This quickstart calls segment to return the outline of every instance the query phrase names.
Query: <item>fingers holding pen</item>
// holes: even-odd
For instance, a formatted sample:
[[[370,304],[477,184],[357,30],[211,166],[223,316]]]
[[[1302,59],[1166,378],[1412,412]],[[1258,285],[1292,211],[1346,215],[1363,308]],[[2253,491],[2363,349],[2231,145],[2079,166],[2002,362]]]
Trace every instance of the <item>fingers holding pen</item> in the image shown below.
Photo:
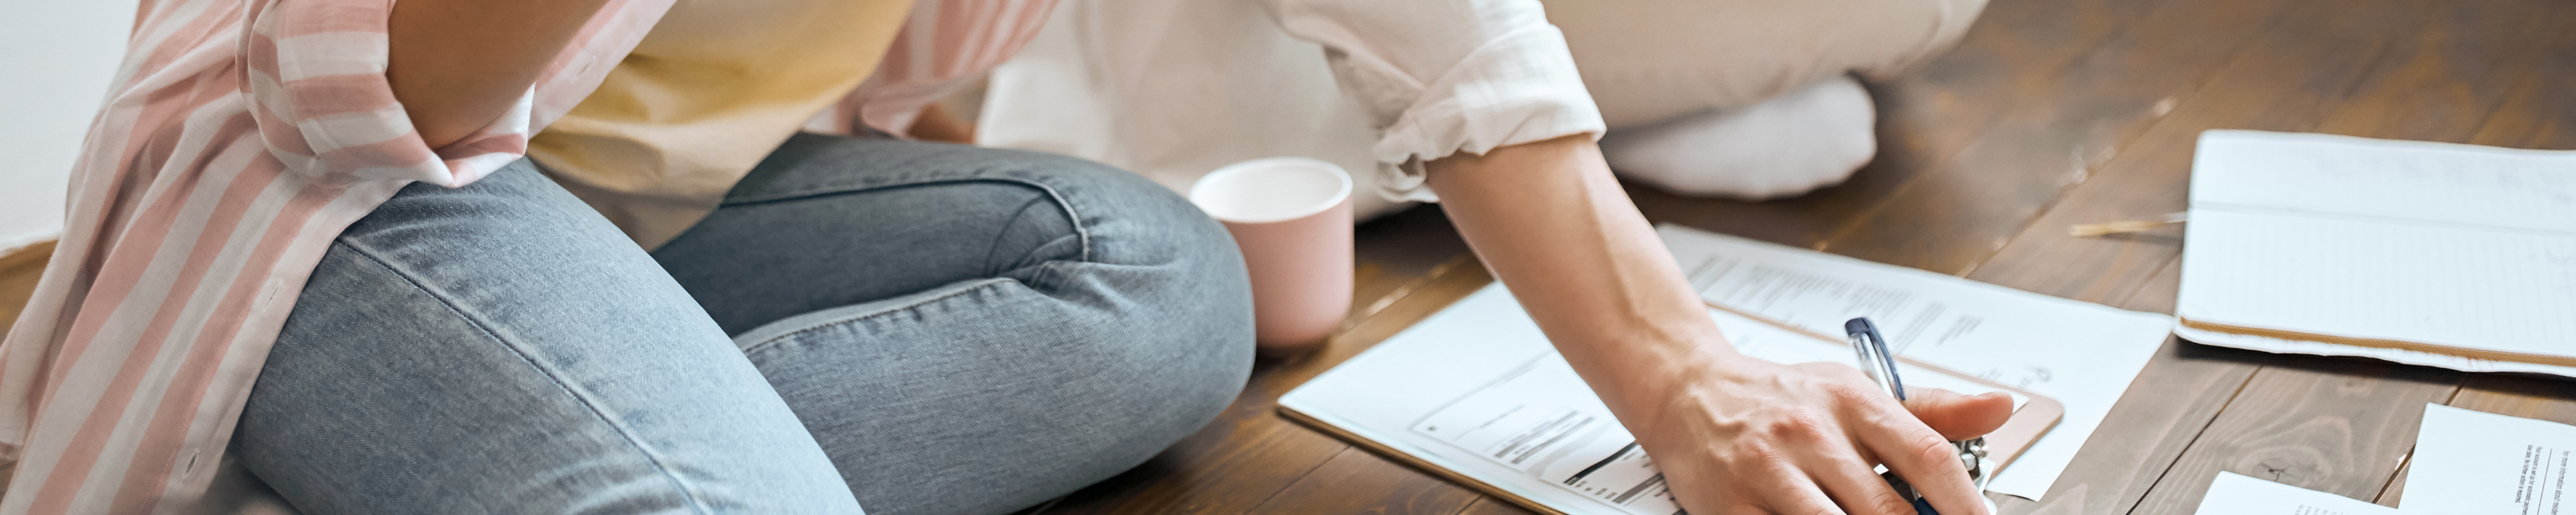
[[[1817,456],[1832,459],[1826,462],[1810,463],[1806,467],[1846,510],[1852,513],[1869,513],[1873,510],[1895,510],[1888,513],[1914,513],[1913,506],[1872,470],[1879,463],[1909,483],[1938,510],[1947,515],[1984,515],[1987,507],[1958,457],[1956,445],[1920,420],[1899,401],[1871,383],[1854,368],[1825,363],[1792,365],[1835,380],[1828,391],[1841,411],[1835,437],[1819,443]],[[1928,388],[1919,390],[1936,398],[1957,398],[1955,394]]]
[[[1846,447],[1829,450],[1819,456],[1819,462],[1806,467],[1810,475],[1844,512],[1854,515],[1916,515],[1911,501],[1899,494],[1885,479],[1875,472],[1872,465],[1855,450]]]
[[[1991,392],[1975,395],[1965,395],[1935,388],[1914,388],[1908,390],[1908,398],[1902,403],[1914,416],[1949,440],[1958,441],[1978,437],[1994,431],[2010,420],[2014,408],[2012,396],[2002,392]]]
[[[1903,515],[1915,513],[1914,504],[1873,470],[1880,462],[1909,482],[1935,508],[1948,515],[1985,515],[1988,511],[1950,442],[1856,368],[1836,363],[1779,364],[1748,359],[1722,363],[1722,368],[1659,398],[1668,403],[1635,425],[1639,443],[1652,455],[1684,507],[1694,514],[1754,513]],[[1985,426],[1980,415],[1959,426]]]
[[[1911,504],[1875,473],[1870,461],[1864,458],[1850,432],[1853,419],[1843,414],[1849,411],[1829,408],[1814,410],[1792,410],[1763,427],[1755,441],[1783,447],[1780,461],[1790,463],[1794,468],[1777,472],[1797,484],[1789,493],[1822,495],[1787,495],[1775,500],[1784,513],[1847,513],[1857,515],[1912,515]],[[1853,388],[1833,388],[1829,396],[1847,399],[1865,399]]]
[[[1996,429],[2010,417],[2009,399],[1996,396],[1965,397],[1934,389],[1920,389],[1920,397],[1909,398],[1890,345],[1871,320],[1864,317],[1850,319],[1843,325],[1863,373],[1885,395],[1875,396],[1875,401],[1844,397],[1842,405],[1863,411],[1851,435],[1870,454],[1875,456],[1936,510],[1952,515],[1987,515],[1988,510],[1950,438],[1926,423],[1937,421],[1953,434],[1969,437]],[[1921,410],[1909,410],[1909,405],[1920,406]]]
[[[1951,515],[1987,515],[1987,506],[1968,474],[1955,445],[1899,406],[1889,403],[1875,412],[1871,423],[1862,424],[1853,436],[1891,471],[1906,480],[1941,513]]]

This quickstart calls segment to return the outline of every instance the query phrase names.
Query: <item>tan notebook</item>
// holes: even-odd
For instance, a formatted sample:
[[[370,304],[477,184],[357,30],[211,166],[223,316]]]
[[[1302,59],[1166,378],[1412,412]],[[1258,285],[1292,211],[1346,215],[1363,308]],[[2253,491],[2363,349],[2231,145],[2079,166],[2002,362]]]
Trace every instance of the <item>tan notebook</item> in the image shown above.
[[[1504,288],[1493,284],[1283,396],[1280,402],[1283,414],[1391,457],[1543,513],[1664,515],[1678,512],[1659,472],[1626,431],[1563,360]],[[1969,393],[2004,391],[2014,395],[2018,411],[2004,429],[1988,437],[1990,457],[2006,466],[2063,417],[2065,408],[2053,399],[1901,358],[1900,373],[1909,387],[1934,387]],[[1825,361],[1851,363],[1854,353],[1843,341],[1713,308],[1709,312],[1739,350],[1753,356],[1785,363]]]

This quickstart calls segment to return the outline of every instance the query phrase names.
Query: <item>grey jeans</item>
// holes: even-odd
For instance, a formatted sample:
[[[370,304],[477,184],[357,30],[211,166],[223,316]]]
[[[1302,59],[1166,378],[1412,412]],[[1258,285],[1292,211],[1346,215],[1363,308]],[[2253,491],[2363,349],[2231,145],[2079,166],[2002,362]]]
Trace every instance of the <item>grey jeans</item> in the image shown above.
[[[799,135],[732,189],[720,210],[649,255],[524,160],[463,189],[412,185],[340,236],[314,273],[258,378],[232,447],[246,467],[304,513],[856,513],[995,513],[1032,505],[1133,467],[1209,421],[1238,393],[1252,363],[1249,297],[1240,257],[1222,228],[1175,194],[1134,174],[1073,158],[941,144]]]

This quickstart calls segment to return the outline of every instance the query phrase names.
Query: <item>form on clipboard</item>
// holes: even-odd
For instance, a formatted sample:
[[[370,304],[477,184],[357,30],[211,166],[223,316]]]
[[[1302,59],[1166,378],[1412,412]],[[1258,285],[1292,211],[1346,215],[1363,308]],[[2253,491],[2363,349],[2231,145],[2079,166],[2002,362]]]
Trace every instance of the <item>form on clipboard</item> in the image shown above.
[[[1506,289],[1497,284],[1485,288],[1281,397],[1282,414],[1399,460],[1543,513],[1667,515],[1681,511],[1649,457],[1556,351]],[[2012,460],[2064,417],[2064,407],[2054,399],[1900,357],[1900,369],[1909,386],[1938,388],[1970,394],[2000,391],[2012,394],[2017,411],[2003,429],[1987,436],[1989,457],[2008,471]],[[1846,342],[1714,307],[1708,311],[1739,352],[1782,363],[1851,362],[1853,353]]]

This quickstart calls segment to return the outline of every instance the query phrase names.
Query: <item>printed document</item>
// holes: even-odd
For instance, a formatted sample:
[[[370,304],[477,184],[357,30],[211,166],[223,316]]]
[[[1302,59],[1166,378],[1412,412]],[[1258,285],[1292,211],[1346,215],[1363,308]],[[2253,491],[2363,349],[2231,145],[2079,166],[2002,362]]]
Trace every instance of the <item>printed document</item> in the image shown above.
[[[2177,313],[2185,327],[2177,332],[2197,342],[2267,351],[2354,355],[2472,371],[2517,371],[2576,376],[2576,309],[2576,153],[2322,135],[2247,131],[2205,131],[2196,153]]]
[[[2572,458],[2576,458],[2576,426],[2429,404],[2427,405],[2400,503],[2426,513],[2457,513],[2531,515],[2576,513],[2576,499],[2568,499]]]
[[[2194,515],[2387,515],[2399,513],[2399,509],[2328,493],[2311,490],[2222,471],[2214,480]],[[2460,513],[2478,513],[2464,510]]]
[[[1902,356],[2053,398],[2064,405],[2065,417],[1991,482],[1990,491],[2040,500],[2169,334],[2172,318],[2036,294],[1947,275],[1666,225],[1658,231],[1702,296],[1711,303],[1822,334],[1839,335],[1845,319],[1870,316]]]
[[[1567,513],[1666,515],[1680,512],[1662,476],[1631,435],[1561,357],[1505,288],[1493,284],[1290,392],[1279,403],[1298,414],[1516,497]],[[1852,362],[1854,353],[1846,345],[1717,310],[1708,312],[1739,350],[1751,356],[1783,363]],[[1996,391],[1968,379],[1902,364],[1899,373],[1909,386],[1936,387],[1972,394]]]

